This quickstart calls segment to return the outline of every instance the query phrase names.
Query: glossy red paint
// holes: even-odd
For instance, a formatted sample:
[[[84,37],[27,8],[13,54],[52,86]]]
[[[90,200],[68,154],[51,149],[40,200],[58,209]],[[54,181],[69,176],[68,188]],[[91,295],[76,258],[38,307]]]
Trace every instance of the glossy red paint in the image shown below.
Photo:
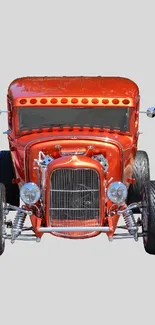
[[[11,131],[8,136],[10,148],[16,172],[16,178],[20,179],[19,186],[28,181],[33,181],[39,184],[38,177],[38,172],[34,163],[34,159],[37,159],[40,150],[56,159],[48,165],[46,177],[45,200],[45,214],[40,218],[34,215],[30,218],[36,234],[38,235],[37,229],[39,225],[49,226],[49,201],[50,175],[55,168],[75,168],[81,166],[84,168],[95,168],[98,172],[102,183],[100,201],[101,211],[100,209],[101,225],[108,223],[114,229],[107,234],[110,237],[114,232],[118,222],[119,217],[117,213],[108,218],[108,212],[112,204],[106,197],[106,189],[112,177],[114,181],[122,180],[128,187],[131,182],[134,158],[137,149],[138,133],[139,111],[139,90],[136,84],[129,79],[117,77],[30,77],[17,79],[10,84],[8,91],[8,109],[9,111],[8,120]],[[37,107],[50,106],[60,106],[65,108],[67,106],[102,106],[101,109],[106,106],[121,107],[130,107],[130,113],[129,132],[120,132],[117,130],[112,130],[86,127],[82,128],[76,127],[65,127],[62,129],[55,127],[53,129],[31,130],[19,131],[18,120],[17,107],[22,106],[27,107],[28,114],[31,114],[31,107],[36,105]],[[91,158],[92,154],[103,154],[109,162],[109,167],[106,174],[100,164]],[[71,233],[65,234],[71,238],[86,238],[99,234],[95,232],[93,233]],[[85,151],[85,156],[79,156],[72,153]],[[60,157],[63,152],[70,153],[70,157]],[[90,219],[85,225],[95,225]],[[78,221],[76,225],[81,226],[83,221]],[[92,152],[87,148],[93,147]],[[63,220],[61,226],[66,225]],[[53,227],[57,223],[53,221]],[[61,155],[60,153],[59,146],[61,147]],[[53,234],[59,236],[61,234]]]
[[[66,157],[62,157],[57,159],[53,162],[49,164],[47,169],[46,180],[47,178],[45,193],[46,191],[45,199],[46,197],[45,207],[46,205],[46,214],[45,212],[46,220],[46,224],[49,226],[59,226],[59,221],[55,220],[54,219],[52,223],[50,223],[49,216],[49,211],[50,205],[49,207],[50,197],[50,187],[51,189],[50,182],[51,176],[55,169],[68,168],[76,169],[77,168],[87,169],[87,168],[91,169],[96,170],[100,178],[100,224],[98,224],[97,220],[91,219],[93,220],[81,221],[76,221],[76,226],[95,226],[104,225],[105,217],[105,189],[104,185],[105,181],[105,177],[103,169],[100,164],[100,163],[88,157],[73,155],[73,156]],[[85,232],[80,236],[81,234],[82,233],[74,232],[73,233],[67,232],[69,233],[62,234],[62,236],[67,235],[71,237],[82,237],[88,236],[90,234]],[[62,220],[61,225],[64,226],[68,224],[68,221]],[[70,226],[75,226],[75,222],[74,221],[70,221]],[[94,236],[98,233],[94,232],[93,234]]]
[[[8,92],[9,98],[13,100],[21,98],[33,98],[40,97],[38,98],[51,97],[63,97],[67,96],[74,97],[99,97],[118,98],[116,97],[125,98],[132,98],[136,103],[139,99],[139,90],[137,85],[131,80],[126,78],[118,77],[82,77],[26,77],[17,79],[13,81],[9,87]]]

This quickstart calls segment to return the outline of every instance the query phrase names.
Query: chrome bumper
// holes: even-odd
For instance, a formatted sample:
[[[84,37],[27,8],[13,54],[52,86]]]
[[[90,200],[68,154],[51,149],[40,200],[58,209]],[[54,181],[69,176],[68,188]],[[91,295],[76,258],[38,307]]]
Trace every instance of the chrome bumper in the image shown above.
[[[39,232],[49,233],[52,232],[60,232],[58,233],[63,232],[110,232],[108,231],[113,230],[109,227],[103,227],[98,226],[94,227],[41,227],[36,230]]]

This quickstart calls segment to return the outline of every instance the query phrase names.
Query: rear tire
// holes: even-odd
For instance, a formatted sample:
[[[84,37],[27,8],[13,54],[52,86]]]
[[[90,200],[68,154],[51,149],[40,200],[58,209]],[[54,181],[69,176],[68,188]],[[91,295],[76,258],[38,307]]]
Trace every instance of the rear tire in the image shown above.
[[[130,184],[128,194],[127,203],[128,205],[135,202],[141,202],[142,200],[142,189],[145,183],[149,181],[150,181],[150,174],[149,159],[147,153],[144,151],[139,150],[136,154],[133,169],[133,179],[134,177],[136,181],[135,184]],[[138,210],[134,212],[139,212]]]
[[[142,230],[145,235],[143,238],[144,247],[146,252],[150,254],[155,255],[155,181],[149,181],[151,182],[147,182],[143,187],[142,196],[143,197],[142,202],[143,207],[142,210]]]
[[[5,240],[3,236],[4,235],[5,221],[5,216],[6,200],[6,196],[5,189],[4,185],[0,183],[0,255],[2,255],[4,251],[5,247]]]
[[[20,202],[19,197],[19,189],[18,184],[12,184],[12,180],[16,177],[11,155],[10,151],[0,151],[0,183],[3,183],[5,187],[6,191],[6,202],[12,205],[19,206]]]

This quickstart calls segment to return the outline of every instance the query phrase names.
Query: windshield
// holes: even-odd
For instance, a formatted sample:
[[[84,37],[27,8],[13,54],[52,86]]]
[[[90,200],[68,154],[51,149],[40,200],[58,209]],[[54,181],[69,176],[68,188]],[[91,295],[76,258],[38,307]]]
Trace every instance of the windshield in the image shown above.
[[[19,126],[19,131],[38,129],[47,128],[51,128],[57,126],[63,127],[64,126],[77,126],[82,127],[86,126],[103,128],[116,129],[123,132],[125,131],[129,131],[129,108],[111,107],[86,107],[88,108],[77,107],[25,107],[18,108]]]

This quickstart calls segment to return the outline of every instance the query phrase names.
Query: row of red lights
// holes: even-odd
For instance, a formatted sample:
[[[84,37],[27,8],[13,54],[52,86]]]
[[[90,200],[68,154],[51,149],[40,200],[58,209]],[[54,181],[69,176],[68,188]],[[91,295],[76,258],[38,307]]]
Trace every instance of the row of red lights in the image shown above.
[[[59,101],[63,104],[67,104],[69,100],[67,99],[69,98],[63,98]],[[87,98],[83,98],[79,101],[83,104],[87,104],[89,101]],[[51,104],[56,104],[58,103],[58,99],[56,98],[52,98],[50,101]],[[71,101],[72,104],[78,104],[79,100],[80,99],[74,98],[72,98]],[[37,99],[33,98],[29,100],[31,104],[35,104],[39,101]],[[99,99],[95,98],[94,98],[91,100],[92,104],[97,104],[99,103]],[[45,98],[41,98],[43,99],[40,99],[40,103],[43,104],[45,104],[49,101]],[[113,98],[112,103],[117,105],[118,103],[119,105],[120,101],[119,99],[114,99]],[[23,105],[27,103],[27,99],[21,99],[19,103]],[[125,105],[127,105],[131,102],[127,99],[123,99],[122,102]],[[109,99],[102,99],[102,103],[104,104],[108,104],[109,103]]]

